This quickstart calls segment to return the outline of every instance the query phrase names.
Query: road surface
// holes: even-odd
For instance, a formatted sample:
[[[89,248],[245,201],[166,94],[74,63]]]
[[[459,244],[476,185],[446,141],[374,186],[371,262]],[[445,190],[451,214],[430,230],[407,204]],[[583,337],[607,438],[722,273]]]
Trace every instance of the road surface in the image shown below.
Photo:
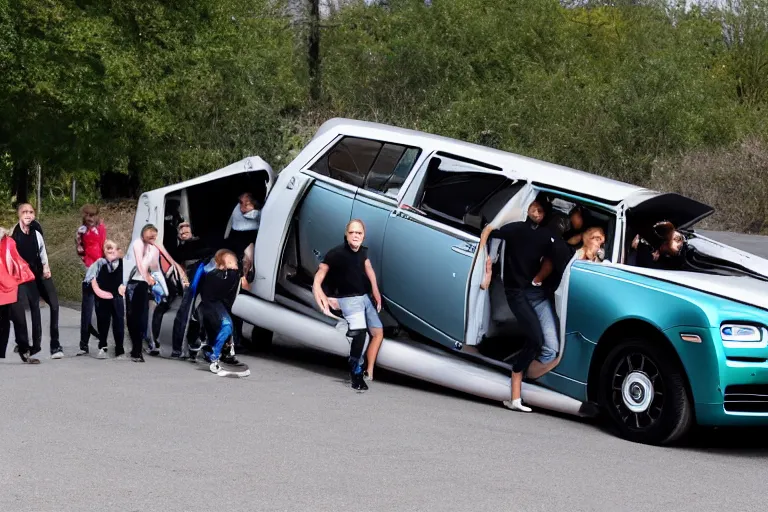
[[[221,378],[189,363],[148,357],[146,364],[72,356],[77,348],[79,312],[64,308],[61,313],[61,334],[68,357],[57,362],[46,358],[39,366],[23,365],[11,350],[0,364],[0,433],[0,511],[306,511],[455,511],[514,510],[537,511],[684,511],[763,510],[766,506],[765,490],[768,480],[768,431],[698,431],[686,446],[671,448],[648,447],[623,441],[593,422],[541,412],[527,415],[484,401],[379,371],[367,394],[356,394],[347,387],[343,359],[295,348],[279,338],[273,354],[245,358],[254,373],[246,379]]]

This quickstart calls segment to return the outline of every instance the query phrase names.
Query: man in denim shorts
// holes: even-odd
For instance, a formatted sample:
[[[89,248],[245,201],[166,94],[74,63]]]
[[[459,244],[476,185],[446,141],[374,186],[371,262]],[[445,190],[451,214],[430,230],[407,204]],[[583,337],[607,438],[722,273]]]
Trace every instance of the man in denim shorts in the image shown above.
[[[330,250],[325,256],[315,276],[313,287],[314,297],[323,312],[330,316],[330,309],[340,309],[348,325],[348,332],[352,339],[349,359],[351,382],[352,388],[356,390],[368,390],[365,380],[372,380],[374,363],[383,339],[383,327],[378,314],[381,309],[381,296],[379,292],[376,277],[367,254],[368,248],[362,245],[365,234],[365,228],[362,220],[354,219],[346,226],[344,243]],[[364,373],[362,367],[363,359],[362,354],[365,343],[366,331],[370,333],[371,339],[367,353],[367,369]],[[375,308],[368,294],[369,290],[376,304]]]

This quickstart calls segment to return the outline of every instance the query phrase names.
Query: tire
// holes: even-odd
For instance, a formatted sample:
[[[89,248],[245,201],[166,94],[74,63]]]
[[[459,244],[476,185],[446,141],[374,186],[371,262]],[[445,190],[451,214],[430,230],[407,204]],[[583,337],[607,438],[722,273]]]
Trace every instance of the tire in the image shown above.
[[[683,370],[670,351],[644,338],[628,337],[619,342],[610,352],[603,362],[600,372],[600,405],[622,438],[639,443],[657,445],[669,444],[684,437],[693,425],[694,419],[691,401],[686,388],[686,378]]]
[[[254,325],[252,329],[250,341],[248,344],[250,350],[260,352],[267,352],[271,350],[274,333],[267,329]]]

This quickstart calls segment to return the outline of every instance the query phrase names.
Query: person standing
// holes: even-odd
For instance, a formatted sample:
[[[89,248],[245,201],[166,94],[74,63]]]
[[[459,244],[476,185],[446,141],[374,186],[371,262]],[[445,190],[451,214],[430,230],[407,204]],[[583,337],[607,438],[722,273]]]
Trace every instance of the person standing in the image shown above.
[[[106,240],[103,249],[104,257],[97,259],[88,269],[84,282],[93,289],[99,337],[99,351],[96,358],[103,359],[107,358],[107,341],[110,324],[112,321],[113,334],[115,345],[115,359],[124,359],[124,300],[125,286],[123,282],[123,260],[119,255],[119,247],[114,241]]]
[[[557,336],[556,323],[551,304],[542,285],[552,271],[551,259],[554,252],[555,234],[541,225],[547,213],[546,201],[537,198],[528,208],[526,221],[509,223],[496,230],[491,225],[485,226],[480,239],[480,247],[485,248],[488,238],[498,238],[508,242],[504,255],[504,269],[503,282],[508,305],[527,334],[524,345],[512,362],[511,389],[511,400],[503,403],[510,409],[531,413],[530,408],[522,404],[521,392],[524,372],[528,372],[529,377],[536,378],[549,370],[557,354]],[[491,266],[489,257],[486,264],[486,277],[481,286],[487,290],[491,279]]]
[[[40,364],[39,359],[32,357],[29,342],[26,321],[26,316],[22,302],[18,301],[19,286],[24,283],[34,281],[35,277],[25,260],[19,254],[14,240],[6,233],[5,229],[0,228],[0,358],[5,358],[10,332],[10,324],[13,323],[18,352],[22,361],[29,364]]]
[[[82,220],[82,225],[77,229],[75,239],[77,252],[87,271],[96,261],[103,257],[103,250],[107,237],[107,230],[100,218],[98,206],[87,204],[81,208]],[[91,325],[92,317],[95,306],[95,297],[93,289],[87,282],[83,280],[82,287],[81,316],[80,329],[80,350],[77,355],[83,355],[88,353],[88,348],[91,332]]]
[[[20,299],[24,305],[30,309],[32,324],[32,355],[40,351],[42,332],[42,326],[39,302],[41,297],[48,305],[50,314],[50,350],[52,359],[63,359],[63,352],[59,340],[59,330],[58,326],[59,308],[58,296],[49,265],[47,253],[42,233],[31,226],[35,219],[35,211],[31,204],[22,202],[17,208],[19,222],[14,228],[12,235],[21,256],[27,263],[35,276],[34,282],[23,283],[20,288]]]
[[[316,302],[325,314],[330,315],[330,308],[340,309],[349,326],[349,331],[352,337],[349,360],[352,389],[363,390],[368,388],[364,380],[372,380],[374,366],[383,338],[383,326],[378,315],[381,309],[382,302],[375,274],[367,254],[369,249],[362,245],[365,235],[365,226],[361,220],[355,218],[346,225],[344,243],[330,250],[325,256],[314,278],[313,291]],[[365,343],[366,331],[370,333],[371,339],[366,356],[368,368],[363,373],[362,364],[362,354]],[[376,304],[375,308],[368,295],[369,289]],[[324,283],[328,294],[324,290]]]

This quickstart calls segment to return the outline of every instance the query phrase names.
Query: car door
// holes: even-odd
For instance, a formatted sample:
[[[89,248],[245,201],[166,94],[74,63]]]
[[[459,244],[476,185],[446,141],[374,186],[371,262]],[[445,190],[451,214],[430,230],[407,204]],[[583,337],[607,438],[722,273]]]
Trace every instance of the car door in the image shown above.
[[[298,240],[300,260],[303,270],[310,275],[314,275],[327,252],[344,241],[346,224],[352,219],[353,207],[358,190],[364,184],[366,177],[382,146],[381,142],[354,137],[343,136],[333,143],[331,148],[309,165],[303,172],[314,177],[315,181],[303,200],[298,216]]]
[[[401,204],[388,217],[384,241],[382,272],[382,291],[391,312],[400,323],[430,338],[453,348],[464,340],[467,305],[467,294],[469,278],[482,227],[482,220],[477,217],[472,205],[479,204],[501,187],[511,184],[498,167],[477,162],[469,163],[459,157],[436,153],[423,163]]]
[[[352,213],[352,218],[363,220],[366,230],[364,244],[369,248],[368,255],[375,273],[380,277],[382,270],[382,259],[385,230],[389,216],[397,207],[397,201],[401,192],[401,188],[417,162],[422,152],[420,148],[387,142],[383,144],[376,158],[367,174],[363,187],[359,188],[355,197]]]

